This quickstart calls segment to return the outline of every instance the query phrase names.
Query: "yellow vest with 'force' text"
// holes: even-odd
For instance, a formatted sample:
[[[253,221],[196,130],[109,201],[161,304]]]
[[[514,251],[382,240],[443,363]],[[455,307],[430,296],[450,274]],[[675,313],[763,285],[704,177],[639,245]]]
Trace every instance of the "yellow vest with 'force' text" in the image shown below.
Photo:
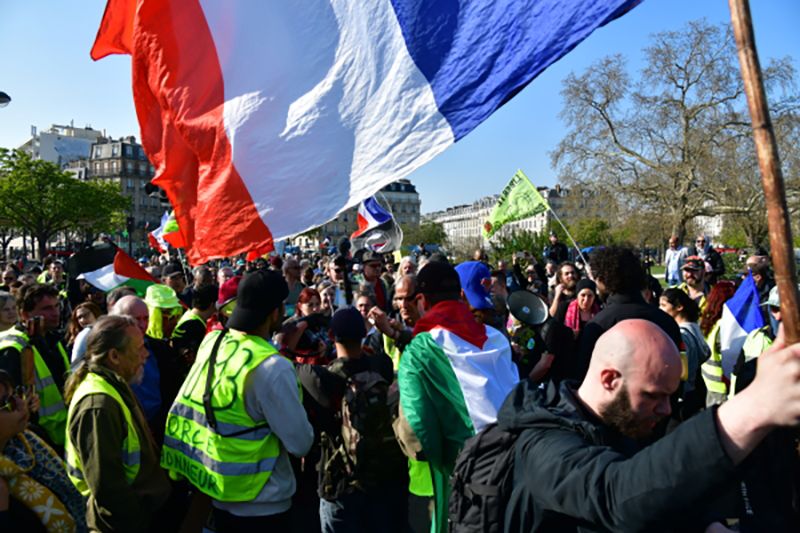
[[[248,375],[268,358],[279,353],[266,339],[230,330],[219,344],[211,387],[211,405],[217,425],[216,431],[206,418],[203,397],[206,387],[209,360],[215,343],[221,332],[212,332],[203,340],[194,363],[168,415],[160,465],[167,470],[173,479],[185,478],[201,491],[217,501],[250,501],[258,495],[269,479],[280,452],[280,442],[263,421],[255,421],[245,409],[245,385]]]

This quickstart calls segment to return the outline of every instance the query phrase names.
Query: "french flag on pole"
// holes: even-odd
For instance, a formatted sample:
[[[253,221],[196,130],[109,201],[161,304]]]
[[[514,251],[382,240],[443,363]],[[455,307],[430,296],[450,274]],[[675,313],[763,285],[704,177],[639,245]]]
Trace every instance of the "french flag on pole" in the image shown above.
[[[351,239],[357,238],[363,235],[364,233],[392,220],[392,216],[376,201],[374,197],[370,197],[360,203],[357,214],[358,229],[351,235]]]
[[[157,170],[154,183],[164,188],[173,206],[191,263],[252,250],[318,226],[392,182],[403,178],[470,132],[544,70],[597,29],[637,5],[640,0],[289,0],[109,0],[91,54],[95,60],[114,53],[131,54],[133,93],[144,149]]]
[[[722,356],[722,365],[724,374],[729,377],[735,365],[747,335],[752,331],[764,326],[763,318],[760,309],[758,291],[751,272],[737,290],[733,297],[724,304],[722,316],[720,320],[720,344]]]
[[[148,233],[148,239],[151,246],[160,253],[164,253],[168,250],[169,246],[167,242],[164,238],[164,234],[166,226],[169,220],[169,212],[165,212],[162,216],[159,226],[154,230]]]

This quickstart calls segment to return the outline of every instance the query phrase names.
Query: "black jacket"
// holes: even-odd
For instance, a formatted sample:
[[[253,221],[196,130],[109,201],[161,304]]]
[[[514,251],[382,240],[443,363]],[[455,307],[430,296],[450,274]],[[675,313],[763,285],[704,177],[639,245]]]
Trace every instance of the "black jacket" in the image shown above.
[[[712,247],[708,246],[705,252],[704,260],[710,264],[712,268],[713,279],[715,280],[721,278],[725,272],[725,267],[724,262],[720,254]],[[704,250],[698,250],[695,245],[687,249],[687,256],[700,256]]]
[[[523,381],[510,393],[498,415],[498,423],[504,430],[521,430],[516,445],[513,490],[506,509],[505,533],[538,531],[579,532],[610,531],[700,531],[710,521],[702,517],[707,502],[734,478],[735,467],[723,449],[717,432],[713,408],[680,425],[676,431],[644,449],[608,427],[586,410],[574,394],[575,382],[563,382],[560,387],[550,384],[544,389],[538,389],[528,381]]]
[[[597,314],[586,326],[581,334],[578,363],[581,367],[581,380],[587,370],[593,349],[599,337],[617,323],[627,319],[643,319],[654,323],[667,333],[677,346],[681,345],[682,340],[679,326],[674,319],[657,307],[649,304],[644,299],[639,292],[630,294],[611,294],[606,301],[606,307]]]
[[[550,260],[554,261],[557,265],[569,259],[569,254],[567,246],[564,243],[559,242],[546,246],[543,252],[543,257],[545,261]]]

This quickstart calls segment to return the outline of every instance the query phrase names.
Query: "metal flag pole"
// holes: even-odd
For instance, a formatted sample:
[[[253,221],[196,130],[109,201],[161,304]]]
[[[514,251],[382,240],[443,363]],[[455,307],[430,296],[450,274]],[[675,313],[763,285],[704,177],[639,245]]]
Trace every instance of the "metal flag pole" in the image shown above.
[[[785,189],[777,146],[769,112],[760,65],[756,49],[752,20],[748,0],[729,0],[732,25],[737,47],[747,101],[752,121],[753,133],[766,201],[772,259],[774,265],[775,277],[780,296],[782,321],[786,342],[790,344],[800,341],[800,311],[798,307],[797,281],[790,223],[786,202]]]
[[[181,265],[182,270],[184,274],[184,278],[186,281],[187,285],[189,284],[189,280],[190,278],[187,271],[184,260],[183,255],[180,248],[176,248],[177,253],[179,261]]]
[[[585,257],[582,253],[576,242],[560,219],[555,212],[548,204],[548,208],[553,217],[558,223],[562,228],[572,243],[573,246],[578,253],[579,256],[587,268],[589,264]]]

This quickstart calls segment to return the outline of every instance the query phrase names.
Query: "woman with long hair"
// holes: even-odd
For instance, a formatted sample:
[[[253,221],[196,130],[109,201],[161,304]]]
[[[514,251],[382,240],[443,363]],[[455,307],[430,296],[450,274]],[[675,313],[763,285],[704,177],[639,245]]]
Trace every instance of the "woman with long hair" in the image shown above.
[[[714,327],[718,322],[722,315],[724,304],[736,293],[736,286],[734,282],[725,280],[720,280],[713,286],[706,299],[706,304],[700,316],[699,326],[704,336],[708,337]]]
[[[716,283],[708,294],[705,307],[700,318],[699,326],[706,338],[707,345],[710,349],[710,355],[707,361],[701,365],[702,374],[707,390],[706,406],[723,403],[727,398],[729,384],[723,373],[719,329],[719,325],[725,303],[736,293],[736,286],[732,281],[721,280]]]
[[[84,340],[92,326],[103,313],[99,306],[93,302],[86,301],[76,306],[72,313],[68,324],[65,342],[67,349],[72,355],[72,362],[81,357],[85,349]]]
[[[694,391],[703,389],[703,382],[699,371],[700,365],[706,362],[710,355],[710,350],[697,323],[699,315],[699,308],[696,302],[691,299],[687,293],[678,288],[668,288],[662,294],[659,301],[659,308],[673,317],[679,326],[685,350],[685,372],[682,378],[682,396],[684,404],[681,408],[682,420],[687,418],[701,409],[703,405],[704,393],[698,394]]]

